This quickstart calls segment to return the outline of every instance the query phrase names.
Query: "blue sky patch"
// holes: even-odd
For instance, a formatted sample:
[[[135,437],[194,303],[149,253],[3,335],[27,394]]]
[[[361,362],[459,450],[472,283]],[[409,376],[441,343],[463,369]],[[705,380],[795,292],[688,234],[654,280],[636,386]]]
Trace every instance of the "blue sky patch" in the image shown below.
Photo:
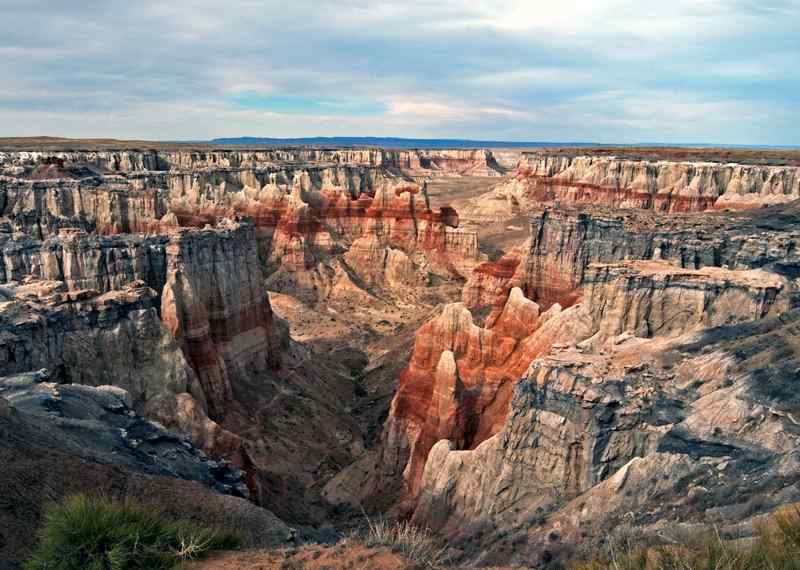
[[[308,115],[332,115],[365,116],[377,115],[386,112],[386,107],[380,103],[368,100],[346,99],[328,99],[304,96],[276,95],[264,95],[252,92],[241,92],[228,97],[232,105],[237,108],[271,112],[285,114]]]

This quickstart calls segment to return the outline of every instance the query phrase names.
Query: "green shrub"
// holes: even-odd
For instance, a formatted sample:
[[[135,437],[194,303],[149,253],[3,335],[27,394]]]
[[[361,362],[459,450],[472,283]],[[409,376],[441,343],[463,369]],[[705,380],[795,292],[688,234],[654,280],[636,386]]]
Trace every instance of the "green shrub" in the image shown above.
[[[133,502],[81,496],[76,496],[46,508],[40,534],[40,544],[38,550],[25,566],[26,570],[167,570],[175,567],[183,561],[202,557],[212,550],[238,548],[241,539],[231,533],[198,527],[194,524],[169,520],[156,510]]]

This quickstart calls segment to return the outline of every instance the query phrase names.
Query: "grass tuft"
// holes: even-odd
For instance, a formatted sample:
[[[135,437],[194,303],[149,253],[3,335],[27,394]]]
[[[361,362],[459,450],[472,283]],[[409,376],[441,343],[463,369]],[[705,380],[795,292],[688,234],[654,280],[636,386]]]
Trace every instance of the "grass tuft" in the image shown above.
[[[761,526],[757,537],[746,546],[723,539],[717,532],[711,532],[703,536],[683,541],[670,540],[668,544],[650,545],[640,542],[610,538],[606,550],[589,561],[572,566],[573,570],[693,570],[697,569],[720,570],[800,570],[800,509],[793,507],[775,513],[770,522]]]
[[[367,517],[367,527],[358,538],[365,547],[385,547],[398,554],[402,555],[412,562],[430,567],[435,567],[446,562],[445,547],[441,545],[434,535],[426,528],[417,526],[407,521],[393,521],[382,518],[374,520]]]
[[[238,536],[228,532],[198,527],[188,522],[169,520],[156,510],[127,500],[123,501],[79,495],[46,508],[40,533],[40,545],[33,557],[24,565],[26,570],[170,570],[184,561],[200,558],[212,551],[238,548],[242,542]]]

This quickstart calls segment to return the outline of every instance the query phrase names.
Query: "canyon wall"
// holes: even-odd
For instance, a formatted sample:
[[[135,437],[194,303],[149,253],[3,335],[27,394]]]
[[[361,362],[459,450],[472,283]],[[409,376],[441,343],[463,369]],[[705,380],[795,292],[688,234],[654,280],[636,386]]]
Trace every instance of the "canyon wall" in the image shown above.
[[[449,207],[432,210],[425,189],[387,168],[346,165],[283,165],[227,167],[227,163],[244,164],[241,157],[222,154],[213,160],[187,159],[189,165],[198,165],[197,170],[152,172],[146,171],[108,175],[76,170],[69,164],[57,167],[64,176],[73,172],[79,178],[0,177],[0,216],[8,225],[7,231],[20,232],[42,240],[57,236],[61,230],[74,232],[77,228],[91,234],[110,235],[134,233],[165,234],[182,227],[202,227],[224,217],[248,216],[255,223],[259,255],[271,275],[270,287],[279,291],[288,290],[305,299],[319,301],[334,289],[334,283],[346,278],[350,271],[375,272],[371,259],[386,258],[390,249],[395,263],[401,254],[409,259],[400,270],[412,282],[425,282],[429,272],[446,277],[464,278],[481,259],[475,231],[461,230],[457,213]],[[159,161],[147,155],[133,155],[139,158],[121,161],[127,167]],[[337,256],[354,248],[349,263],[339,269],[342,259]],[[47,176],[56,176],[59,172],[47,171]],[[383,275],[373,283],[386,281]],[[203,165],[224,163],[219,167]]]
[[[268,369],[277,368],[286,339],[284,330],[274,322],[258,256],[253,225],[223,220],[213,229],[183,229],[165,236],[90,236],[80,231],[61,230],[60,235],[41,242],[32,238],[6,235],[3,249],[6,302],[1,313],[7,329],[0,366],[3,375],[47,367],[57,381],[91,385],[114,384],[128,390],[138,411],[194,435],[201,444],[215,446],[215,424],[210,418],[221,420],[230,404],[233,384],[248,382]],[[100,364],[86,367],[86,361]]]
[[[792,494],[797,477],[781,478],[792,471],[794,436],[781,433],[793,423],[796,398],[785,399],[800,360],[793,336],[797,330],[798,203],[738,213],[655,215],[647,211],[610,212],[597,207],[579,212],[553,208],[533,217],[531,237],[517,252],[478,266],[464,288],[464,303],[449,305],[418,331],[409,366],[403,371],[379,445],[330,482],[324,495],[330,502],[385,507],[385,493],[395,497],[389,505],[419,524],[439,529],[453,543],[457,561],[473,564],[546,563],[558,556],[570,556],[576,543],[603,536],[604,525],[622,520],[634,503],[666,518],[665,501],[691,521],[719,517],[728,504],[726,485],[743,493],[731,520],[743,521],[747,503],[762,487],[741,474],[752,472],[784,493],[778,504]],[[701,474],[711,460],[725,473],[714,484]],[[659,519],[636,514],[636,525],[646,526]],[[687,480],[694,490],[688,501],[681,487]],[[708,497],[709,512],[697,496]],[[779,380],[762,384],[771,373]]]
[[[40,374],[47,385],[31,389],[55,401],[60,384],[111,385],[127,390],[130,409],[193,439],[204,451],[228,457],[237,469],[238,492],[298,524],[321,524],[335,506],[387,509],[444,532],[459,563],[549,562],[566,546],[603,534],[603,527],[631,518],[643,528],[674,512],[693,520],[744,520],[749,499],[762,490],[797,497],[796,423],[800,410],[792,383],[798,372],[799,203],[796,171],[789,167],[622,160],[613,158],[530,155],[489,196],[478,199],[477,219],[531,213],[529,240],[492,261],[481,251],[477,230],[463,228],[459,213],[449,206],[432,207],[423,180],[435,176],[489,176],[503,171],[487,151],[385,151],[377,149],[274,149],[259,151],[4,153],[0,163],[0,376]],[[363,355],[340,350],[343,334],[332,328],[317,346],[295,342],[273,310],[268,291],[305,319],[331,321],[341,312],[391,309],[424,322],[414,335],[387,319],[376,325],[387,337],[379,362],[364,370]],[[436,285],[447,284],[447,301],[465,279],[461,302],[448,302],[433,312]],[[364,424],[382,400],[390,404],[382,430]],[[398,388],[392,395],[361,377],[362,372]]]
[[[350,165],[360,167],[381,167],[393,169],[405,175],[414,177],[457,176],[501,176],[506,170],[496,161],[491,151],[479,149],[429,150],[396,150],[373,148],[332,149],[297,147],[256,150],[218,150],[200,151],[192,150],[158,151],[154,150],[124,151],[0,152],[0,168],[11,174],[18,174],[20,168],[32,165],[45,165],[38,174],[46,173],[46,165],[62,165],[69,163],[100,169],[104,172],[128,173],[162,171],[195,171],[203,169],[221,170],[242,168],[251,169],[296,163],[304,164],[317,163]]]
[[[387,455],[394,458],[407,450],[408,462],[403,469],[405,500],[416,498],[429,451],[438,440],[448,439],[453,450],[473,449],[497,433],[505,422],[510,398],[519,377],[535,359],[559,345],[580,343],[585,349],[602,350],[625,335],[637,338],[669,337],[716,326],[760,319],[767,315],[786,286],[785,280],[776,274],[760,270],[733,271],[717,268],[681,269],[662,261],[590,264],[577,303],[566,310],[556,303],[543,313],[538,305],[524,297],[521,289],[514,288],[496,317],[490,316],[485,329],[476,325],[464,304],[446,306],[442,314],[418,330],[410,365],[403,373],[385,428],[387,445],[399,446],[400,450]]]
[[[274,321],[256,248],[255,227],[223,219],[215,228],[207,230],[180,230],[166,247],[167,263],[167,276],[161,297],[161,317],[165,325],[182,348],[193,368],[203,389],[210,417],[218,421],[224,417],[226,408],[232,398],[232,384],[250,381],[279,366],[282,340]]]
[[[274,506],[283,516],[311,520],[322,515],[313,506],[315,477],[330,477],[319,465],[330,461],[345,462],[360,445],[360,433],[343,409],[353,399],[354,381],[339,368],[313,362],[305,350],[290,341],[287,328],[272,312],[267,292],[263,261],[259,259],[255,225],[223,218],[212,227],[175,229],[158,236],[133,235],[101,236],[65,229],[43,241],[16,231],[3,233],[3,282],[0,289],[0,374],[14,374],[47,368],[50,381],[92,386],[113,385],[128,390],[134,410],[190,437],[209,454],[226,457],[243,470],[251,498],[260,504]],[[297,427],[295,414],[287,414],[286,409],[297,410],[299,417],[315,419]]]
[[[793,418],[798,402],[786,392],[800,362],[794,339],[798,325],[796,282],[800,261],[797,256],[797,203],[744,214],[655,218],[639,211],[611,217],[602,212],[547,211],[534,219],[532,237],[518,255],[504,258],[465,286],[465,299],[477,299],[475,306],[492,305],[489,322],[524,291],[543,306],[568,299],[558,318],[586,327],[533,358],[519,381],[515,380],[503,425],[491,437],[467,446],[457,436],[434,437],[409,505],[415,522],[437,528],[457,544],[460,561],[480,564],[541,563],[574,555],[575,544],[607,536],[608,527],[623,523],[643,528],[663,528],[664,520],[676,518],[684,524],[717,525],[732,529],[757,513],[796,498]],[[763,481],[768,481],[775,499],[754,507],[765,491]]]
[[[654,217],[646,212],[630,211],[546,209],[534,215],[531,222],[531,238],[519,248],[494,262],[484,262],[476,267],[463,288],[463,301],[471,308],[502,304],[512,287],[520,287],[527,297],[546,307],[555,302],[565,305],[573,303],[590,263],[608,263],[629,260],[666,260],[681,268],[724,267],[735,270],[753,269],[778,264],[794,256],[800,243],[800,233],[793,228],[797,205],[788,205],[752,213],[731,214],[675,215],[667,217]]]
[[[564,347],[534,361],[516,386],[504,428],[473,450],[461,450],[453,441],[441,439],[429,453],[414,513],[415,522],[438,528],[460,546],[461,561],[481,564],[506,563],[546,563],[555,558],[575,556],[574,545],[589,542],[596,549],[611,528],[621,525],[655,533],[679,523],[688,529],[714,526],[722,536],[749,531],[739,523],[783,503],[798,500],[795,449],[798,437],[793,426],[798,401],[787,397],[787,386],[796,376],[797,352],[787,348],[798,329],[798,311],[794,308],[779,315],[665,339],[620,339],[606,352],[591,351],[582,346]]]
[[[511,179],[498,185],[493,191],[476,200],[464,213],[475,219],[499,220],[519,212],[527,212],[538,205],[550,203],[603,205],[618,208],[639,208],[673,212],[702,211],[716,209],[746,209],[791,202],[800,198],[800,168],[793,166],[775,166],[697,162],[654,161],[622,159],[605,156],[571,156],[528,153],[521,158]]]
[[[377,298],[413,301],[424,294],[432,278],[458,282],[482,259],[475,232],[461,230],[458,215],[451,207],[431,209],[424,185],[415,183],[405,169],[417,169],[416,175],[467,173],[491,156],[482,152],[395,153],[338,151],[327,154],[298,154],[293,150],[261,152],[196,152],[20,153],[6,157],[0,182],[0,324],[5,332],[0,347],[0,375],[47,368],[53,382],[95,385],[112,384],[128,390],[136,411],[193,438],[206,452],[227,457],[242,470],[252,499],[294,521],[319,522],[326,512],[317,495],[321,485],[363,449],[361,428],[346,410],[352,405],[356,383],[349,368],[333,359],[315,359],[308,349],[290,340],[286,323],[274,316],[266,289],[288,292],[306,303],[345,298],[362,302]]]

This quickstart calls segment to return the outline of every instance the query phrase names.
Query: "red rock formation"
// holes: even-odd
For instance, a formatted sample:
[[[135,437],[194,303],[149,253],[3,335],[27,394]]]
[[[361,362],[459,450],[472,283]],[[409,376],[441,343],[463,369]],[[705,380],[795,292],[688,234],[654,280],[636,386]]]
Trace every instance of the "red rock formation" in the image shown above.
[[[475,267],[464,286],[462,293],[462,300],[470,308],[477,308],[489,305],[502,304],[507,296],[512,286],[513,280],[529,248],[524,245],[519,250],[512,252],[495,261],[486,261]]]
[[[271,162],[278,156],[270,152],[161,154],[109,153],[14,156],[10,160],[20,162],[23,176],[0,177],[1,215],[14,220],[15,227],[39,238],[48,238],[66,226],[104,235],[123,233],[168,233],[180,227],[213,226],[219,218],[246,215],[254,220],[261,258],[268,262],[268,272],[279,271],[271,282],[274,287],[300,288],[302,296],[313,299],[332,288],[331,276],[336,272],[333,257],[346,251],[358,240],[358,249],[376,251],[391,249],[404,253],[415,266],[425,266],[418,281],[424,282],[429,270],[447,276],[465,277],[480,259],[475,233],[458,229],[458,215],[451,207],[433,211],[422,188],[391,172],[383,163],[385,155],[366,153],[322,153],[313,157],[332,160],[332,164],[282,165]],[[99,170],[120,174],[98,174],[91,171],[84,178],[34,181],[24,178],[25,169],[51,158],[71,165],[81,160]],[[472,160],[489,155],[471,151],[457,160]],[[346,160],[362,161],[368,166],[355,166]],[[373,270],[373,266],[352,269]]]
[[[449,439],[452,450],[472,449],[498,432],[507,415],[509,399],[517,380],[532,362],[560,342],[587,342],[586,347],[602,348],[627,335],[640,337],[671,336],[702,328],[763,318],[772,307],[787,282],[778,276],[760,270],[734,271],[718,268],[684,269],[662,261],[630,261],[613,264],[586,264],[586,260],[603,253],[603,244],[586,242],[587,232],[597,231],[582,218],[568,231],[559,233],[558,243],[563,249],[551,249],[531,263],[536,279],[525,284],[551,308],[540,315],[540,306],[524,297],[522,290],[514,286],[503,305],[497,305],[483,328],[476,326],[465,304],[448,305],[442,314],[419,329],[410,364],[402,374],[386,428],[388,445],[408,449],[408,458],[403,475],[406,486],[406,500],[416,497],[429,452],[439,439]],[[582,294],[584,302],[563,311],[557,300],[579,301]],[[540,235],[533,241],[542,247],[551,237]],[[447,352],[452,350],[456,365],[454,372]],[[542,287],[547,280],[555,281],[557,287]],[[500,281],[512,272],[504,272]]]
[[[74,328],[31,327],[0,358],[0,365],[30,366],[47,359],[59,368],[59,378],[130,385],[137,407],[178,431],[191,435],[206,451],[224,455],[245,471],[253,499],[307,521],[320,516],[316,493],[335,465],[349,464],[363,448],[359,426],[348,412],[355,386],[349,371],[335,362],[311,361],[305,349],[288,341],[272,314],[265,287],[288,275],[285,286],[298,295],[303,287],[318,288],[322,296],[352,294],[353,298],[370,298],[372,286],[399,294],[426,286],[430,272],[461,277],[480,259],[475,232],[462,232],[454,209],[431,210],[423,187],[388,171],[380,154],[368,152],[358,157],[330,154],[325,157],[367,161],[371,164],[272,164],[273,154],[201,153],[196,154],[114,153],[56,158],[56,164],[38,168],[42,155],[32,155],[4,169],[0,181],[0,281],[15,289],[22,281],[51,279],[68,302],[53,315],[75,310]],[[94,313],[71,304],[116,292],[139,280],[152,287],[151,306],[134,308],[118,318],[108,312]],[[107,347],[102,376],[83,371],[80,346]],[[31,333],[37,357],[23,358]],[[54,357],[60,332],[70,347]],[[253,223],[228,221],[243,216],[252,217]],[[103,326],[91,327],[94,318],[104,318]]]
[[[415,496],[429,450],[440,438],[450,439],[458,449],[472,449],[496,433],[506,418],[509,399],[516,381],[535,357],[548,349],[558,336],[536,333],[557,311],[540,316],[538,305],[525,298],[520,289],[514,289],[501,312],[484,328],[475,325],[468,309],[461,303],[447,305],[440,315],[422,327],[417,333],[412,357],[408,367],[401,375],[399,388],[392,403],[387,429],[387,441],[407,441],[410,451],[404,474],[408,497]]]
[[[557,540],[568,545],[584,543],[588,535],[607,540],[608,528],[625,520],[652,530],[652,523],[675,515],[702,520],[712,503],[714,512],[734,513],[722,523],[739,528],[754,512],[743,507],[764,497],[763,481],[774,482],[776,491],[788,484],[772,472],[796,448],[795,417],[786,398],[797,377],[798,352],[785,348],[795,341],[800,313],[784,304],[794,285],[771,270],[683,269],[661,262],[636,261],[590,267],[583,302],[564,312],[565,322],[591,312],[593,336],[573,347],[560,346],[533,361],[517,385],[506,424],[498,433],[477,448],[464,452],[454,440],[440,440],[430,451],[418,491],[412,521],[438,530],[455,543],[480,541],[470,561],[477,565],[545,563],[550,556],[537,558]],[[504,548],[500,539],[510,537],[515,549]],[[687,500],[687,496],[702,496],[703,502]],[[640,520],[630,513],[647,513]],[[480,539],[488,527],[491,537]]]

